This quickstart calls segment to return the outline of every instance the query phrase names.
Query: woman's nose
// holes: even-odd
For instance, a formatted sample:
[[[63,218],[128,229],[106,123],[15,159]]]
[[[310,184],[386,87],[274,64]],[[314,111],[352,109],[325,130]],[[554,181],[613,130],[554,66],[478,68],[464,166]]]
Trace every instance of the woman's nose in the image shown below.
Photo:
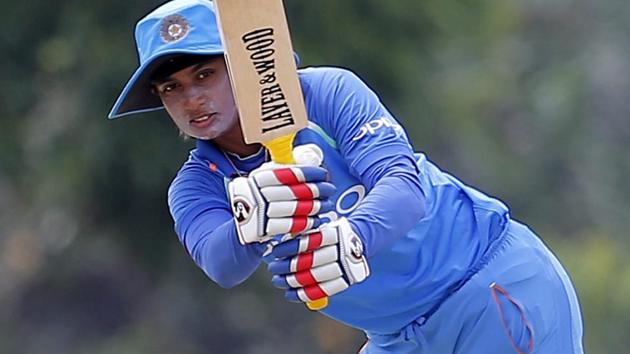
[[[204,104],[207,99],[205,90],[203,88],[195,87],[191,87],[186,90],[184,100],[187,107],[194,108]]]

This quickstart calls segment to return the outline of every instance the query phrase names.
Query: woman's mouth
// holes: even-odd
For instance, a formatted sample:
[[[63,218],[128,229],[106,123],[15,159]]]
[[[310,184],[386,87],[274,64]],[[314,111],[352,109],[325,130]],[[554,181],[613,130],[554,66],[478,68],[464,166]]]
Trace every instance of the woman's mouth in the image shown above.
[[[211,114],[203,115],[193,119],[189,121],[189,125],[193,126],[196,128],[204,128],[208,127],[211,122],[211,119],[214,114],[214,113]]]

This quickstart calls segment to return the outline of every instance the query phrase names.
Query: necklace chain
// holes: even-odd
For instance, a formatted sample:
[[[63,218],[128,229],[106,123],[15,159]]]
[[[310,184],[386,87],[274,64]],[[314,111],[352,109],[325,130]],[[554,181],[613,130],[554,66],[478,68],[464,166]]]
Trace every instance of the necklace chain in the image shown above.
[[[247,173],[237,168],[237,167],[226,151],[222,149],[220,149],[226,159],[236,174],[240,177],[244,177]],[[264,161],[262,162],[267,162],[268,158],[268,151],[262,147],[260,148],[265,150],[264,151]],[[258,152],[253,155],[259,154],[259,152]]]

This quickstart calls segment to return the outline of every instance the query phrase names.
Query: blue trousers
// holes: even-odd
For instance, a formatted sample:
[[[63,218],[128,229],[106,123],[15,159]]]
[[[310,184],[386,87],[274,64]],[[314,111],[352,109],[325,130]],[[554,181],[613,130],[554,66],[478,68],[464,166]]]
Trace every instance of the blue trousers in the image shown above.
[[[495,251],[494,255],[485,266],[459,289],[446,299],[428,319],[420,318],[407,326],[397,334],[381,335],[367,333],[368,341],[362,349],[361,354],[510,354],[582,354],[582,322],[577,296],[568,276],[556,258],[534,233],[525,226],[515,221],[511,221],[505,238]]]

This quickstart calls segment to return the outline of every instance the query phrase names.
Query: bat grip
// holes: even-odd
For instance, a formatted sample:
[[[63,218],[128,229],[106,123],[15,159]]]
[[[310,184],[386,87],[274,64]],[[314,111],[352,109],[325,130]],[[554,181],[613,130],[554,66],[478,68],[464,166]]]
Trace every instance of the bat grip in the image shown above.
[[[270,152],[272,160],[281,164],[290,164],[295,163],[292,153],[293,144],[296,134],[292,133],[272,140],[264,143],[263,144]],[[316,311],[325,308],[328,304],[328,296],[314,301],[307,302],[306,305],[310,310]]]
[[[307,302],[306,305],[309,310],[316,311],[323,309],[328,306],[328,297],[324,297],[313,301]]]
[[[262,144],[269,150],[273,161],[282,164],[294,164],[293,154],[292,156],[293,141],[296,135],[295,132],[287,135],[276,138]]]

